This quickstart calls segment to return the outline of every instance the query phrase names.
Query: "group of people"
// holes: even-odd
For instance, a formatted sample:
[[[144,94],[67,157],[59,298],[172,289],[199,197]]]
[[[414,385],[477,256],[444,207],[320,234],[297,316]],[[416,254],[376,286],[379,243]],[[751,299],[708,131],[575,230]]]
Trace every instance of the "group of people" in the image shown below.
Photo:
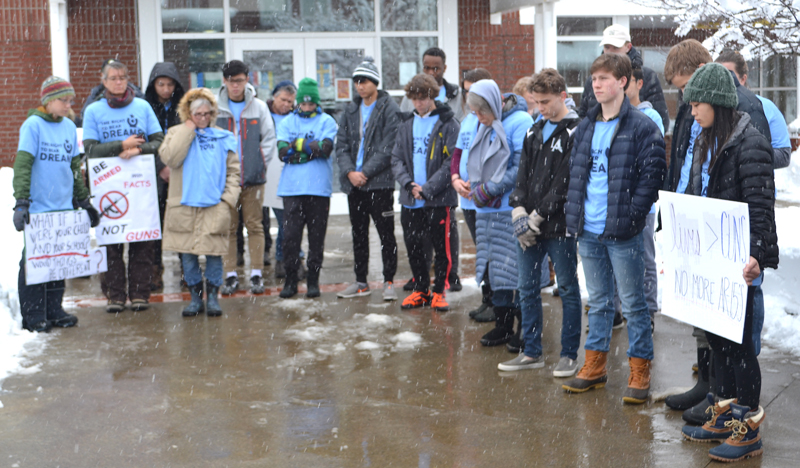
[[[772,103],[746,89],[747,64],[737,52],[725,52],[716,61],[696,40],[685,40],[669,50],[664,76],[682,95],[674,127],[668,167],[664,137],[670,121],[656,73],[644,66],[626,28],[614,25],[604,31],[603,54],[593,62],[579,109],[568,96],[564,78],[552,68],[521,79],[512,93],[503,93],[486,69],[467,70],[460,86],[445,82],[446,56],[436,47],[422,54],[423,72],[409,79],[400,105],[380,87],[381,73],[369,57],[351,73],[357,95],[336,121],[321,109],[318,84],[312,79],[278,83],[269,102],[261,101],[248,83],[249,67],[236,59],[222,67],[224,86],[216,96],[205,88],[183,90],[174,64],[156,64],[142,100],[128,81],[127,67],[114,60],[103,65],[103,91],[83,112],[84,144],[87,158],[155,154],[162,202],[163,249],[180,253],[183,274],[192,296],[183,316],[223,314],[216,296],[238,291],[236,233],[241,220],[249,235],[251,292],[264,292],[263,270],[271,243],[266,198],[280,197],[283,206],[271,206],[280,225],[275,254],[285,281],[279,297],[293,298],[304,275],[309,298],[318,297],[335,155],[343,193],[347,193],[353,240],[355,281],[337,294],[343,298],[369,295],[368,270],[370,217],[381,240],[384,301],[399,299],[393,283],[397,268],[397,245],[394,233],[394,189],[399,187],[400,221],[412,274],[400,309],[428,307],[438,312],[449,311],[445,290],[459,288],[456,208],[459,204],[477,251],[476,279],[482,286],[482,302],[469,316],[496,325],[480,339],[483,346],[505,346],[518,356],[497,365],[504,372],[545,367],[541,287],[548,286],[552,267],[562,304],[561,351],[552,375],[568,379],[561,387],[572,394],[605,387],[612,329],[627,326],[629,375],[623,402],[640,405],[649,399],[657,284],[654,238],[658,223],[656,204],[659,190],[747,203],[750,215],[750,257],[742,273],[749,287],[742,344],[696,328],[698,381],[690,391],[667,398],[667,406],[684,412],[683,435],[689,440],[722,442],[708,453],[716,460],[731,461],[762,454],[759,355],[764,306],[760,286],[765,268],[777,268],[778,248],[774,217],[774,169],[789,165],[790,147],[785,121]],[[75,138],[75,125],[67,118],[74,91],[67,81],[51,76],[42,86],[42,105],[23,123],[15,168],[15,226],[21,231],[30,213],[83,207],[96,225],[99,218],[80,174],[80,156],[74,150],[56,163],[37,159],[38,145]],[[147,308],[152,277],[160,274],[160,253],[151,242],[129,243],[127,281],[122,245],[109,246],[108,270],[102,283],[110,312]],[[64,281],[26,286],[22,257],[19,288],[25,328],[38,331],[75,325],[78,319],[61,309]],[[582,314],[578,258],[586,278],[588,327],[583,364],[578,366]],[[123,135],[101,129],[134,114],[140,126]],[[302,269],[301,241],[304,228],[308,235],[307,272]],[[205,256],[205,281],[198,256]]]

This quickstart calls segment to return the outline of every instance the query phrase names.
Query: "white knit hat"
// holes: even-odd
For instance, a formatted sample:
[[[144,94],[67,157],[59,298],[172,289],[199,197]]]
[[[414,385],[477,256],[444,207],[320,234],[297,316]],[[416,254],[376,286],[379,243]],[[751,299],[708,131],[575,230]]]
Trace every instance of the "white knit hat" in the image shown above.
[[[377,67],[374,63],[374,58],[367,56],[362,63],[358,65],[354,71],[352,76],[355,80],[356,77],[364,77],[372,81],[377,85],[380,83],[381,76],[379,71]]]

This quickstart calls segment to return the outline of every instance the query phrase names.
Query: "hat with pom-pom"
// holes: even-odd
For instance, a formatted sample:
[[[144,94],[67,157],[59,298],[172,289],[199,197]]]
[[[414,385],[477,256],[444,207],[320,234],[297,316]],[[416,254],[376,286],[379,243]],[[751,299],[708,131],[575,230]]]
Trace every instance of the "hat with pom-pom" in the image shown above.
[[[359,77],[363,77],[368,79],[378,85],[381,78],[380,73],[372,57],[367,56],[362,63],[357,66],[352,75],[353,79]]]

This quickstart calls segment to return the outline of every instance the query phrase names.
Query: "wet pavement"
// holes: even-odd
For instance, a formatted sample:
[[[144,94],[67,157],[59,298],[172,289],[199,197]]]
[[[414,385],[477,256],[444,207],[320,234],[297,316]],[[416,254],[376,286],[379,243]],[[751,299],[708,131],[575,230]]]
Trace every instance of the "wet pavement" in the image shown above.
[[[709,466],[708,445],[682,441],[680,413],[667,410],[662,401],[640,406],[623,405],[620,398],[627,383],[626,330],[613,332],[608,387],[582,395],[566,395],[551,373],[559,352],[560,300],[545,291],[544,369],[511,373],[497,372],[496,364],[513,357],[503,347],[483,349],[478,340],[492,325],[472,322],[466,313],[480,303],[475,281],[465,280],[465,291],[447,294],[453,310],[442,315],[427,308],[401,313],[398,303],[382,303],[379,290],[365,298],[338,300],[334,291],[353,278],[349,226],[346,217],[336,217],[330,223],[322,282],[326,284],[322,298],[280,300],[276,282],[264,296],[242,294],[220,301],[225,312],[222,318],[182,318],[176,256],[167,254],[166,293],[155,296],[152,309],[142,313],[105,314],[97,279],[70,281],[70,303],[81,321],[77,328],[52,332],[41,355],[29,358],[41,371],[7,378],[0,393],[0,466],[20,467],[220,467],[275,466],[346,467],[527,466],[578,467]],[[767,419],[762,427],[765,455],[736,466],[792,467],[800,465],[800,359],[766,347],[761,356],[763,380],[762,401]],[[695,384],[690,367],[696,356],[690,327],[657,315],[652,393],[656,395]],[[474,247],[462,222],[462,277],[474,275]],[[380,281],[379,244],[372,230],[370,280]],[[399,255],[398,290],[410,275],[398,226]]]

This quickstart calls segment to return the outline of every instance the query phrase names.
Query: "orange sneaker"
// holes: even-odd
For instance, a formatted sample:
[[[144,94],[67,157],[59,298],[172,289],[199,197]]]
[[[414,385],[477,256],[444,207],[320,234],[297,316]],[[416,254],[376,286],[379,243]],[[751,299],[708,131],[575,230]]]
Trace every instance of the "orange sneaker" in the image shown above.
[[[432,293],[432,299],[430,304],[433,309],[438,312],[449,312],[449,304],[445,300],[445,293]]]
[[[429,294],[415,291],[404,300],[401,305],[401,309],[406,309],[419,308],[430,304],[431,300],[431,296]]]

